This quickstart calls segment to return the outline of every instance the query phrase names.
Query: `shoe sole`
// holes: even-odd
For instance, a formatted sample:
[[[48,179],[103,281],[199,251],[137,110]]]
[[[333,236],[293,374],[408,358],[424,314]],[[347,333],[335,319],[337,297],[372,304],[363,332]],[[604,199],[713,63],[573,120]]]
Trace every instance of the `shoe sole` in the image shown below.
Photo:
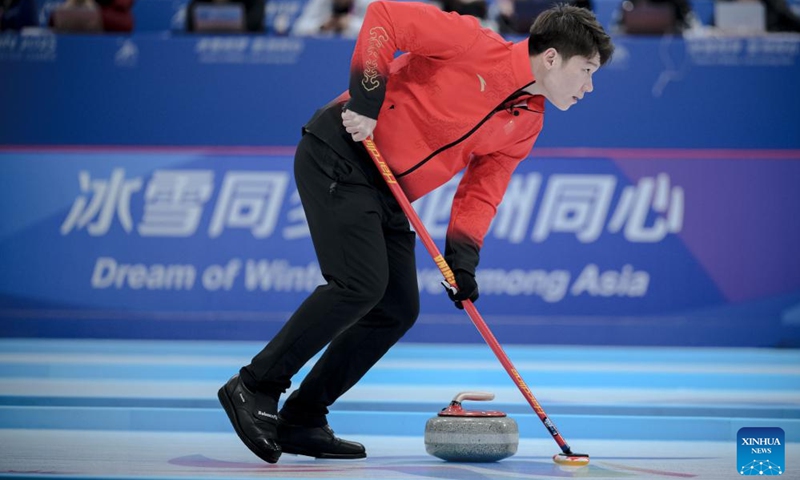
[[[288,454],[301,455],[323,459],[362,459],[367,457],[366,452],[349,454],[319,453],[312,452],[304,448],[286,444],[281,444],[282,452]]]
[[[236,418],[234,405],[232,401],[229,397],[224,386],[218,390],[218,398],[232,425],[237,435],[244,444],[258,457],[267,462],[272,464],[277,463],[281,454],[280,452],[272,455],[267,455],[261,452],[251,440],[245,436],[240,427]]]

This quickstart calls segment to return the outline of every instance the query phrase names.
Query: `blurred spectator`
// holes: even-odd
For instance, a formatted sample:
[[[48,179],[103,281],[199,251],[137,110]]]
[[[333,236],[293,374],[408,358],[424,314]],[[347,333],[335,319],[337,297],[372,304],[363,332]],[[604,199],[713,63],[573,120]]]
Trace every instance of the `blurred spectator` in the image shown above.
[[[768,31],[785,31],[800,32],[800,18],[789,6],[785,0],[761,0],[765,6],[766,10],[767,25],[766,26]]]
[[[186,10],[186,31],[193,32],[200,30],[196,25],[194,15],[198,6],[231,5],[242,5],[244,12],[244,16],[243,29],[249,32],[265,32],[265,24],[264,24],[266,0],[190,0]]]
[[[90,32],[95,31],[118,32],[132,32],[134,24],[132,9],[134,0],[68,0],[54,9],[49,18],[49,25],[58,32]]]
[[[49,24],[56,32],[65,33],[90,32],[102,32],[103,28],[102,17],[100,8],[94,0],[67,0],[62,4],[58,5],[52,12],[49,18]]]
[[[800,32],[800,18],[790,7],[785,0],[717,0],[718,2],[726,4],[735,3],[747,3],[756,2],[763,5],[766,19],[766,23],[764,26],[766,30],[772,32],[785,31]]]
[[[685,31],[699,25],[699,21],[692,10],[689,0],[623,0],[615,14],[612,23],[612,32],[617,33],[637,35],[650,35],[681,34]]]
[[[309,0],[298,19],[294,23],[291,34],[301,36],[330,35],[336,35],[353,38],[357,36],[363,21],[367,6],[374,0]]]
[[[497,22],[490,18],[489,7],[486,0],[442,0],[440,8],[446,12],[455,12],[461,15],[469,15],[478,19],[483,27],[498,31],[498,26]]]
[[[100,7],[104,32],[132,32],[134,25],[134,20],[132,10],[134,0],[95,0]]]
[[[570,1],[560,0],[495,0],[497,12],[495,16],[497,18],[498,32],[505,34],[528,34],[532,25],[539,13],[551,7],[557,3],[566,3],[593,11],[593,5],[591,0],[576,0]]]
[[[0,31],[15,30],[20,30],[25,27],[34,26],[38,25],[37,12],[37,8],[35,0],[0,0]]]

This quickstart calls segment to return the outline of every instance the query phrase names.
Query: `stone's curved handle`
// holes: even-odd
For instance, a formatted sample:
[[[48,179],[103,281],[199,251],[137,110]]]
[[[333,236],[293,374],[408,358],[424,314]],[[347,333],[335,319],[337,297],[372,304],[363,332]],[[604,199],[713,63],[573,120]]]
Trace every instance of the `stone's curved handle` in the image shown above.
[[[489,401],[494,399],[495,395],[489,392],[460,392],[453,398],[453,402],[460,403],[465,400],[484,401]]]
[[[442,409],[438,414],[439,417],[505,417],[506,413],[499,411],[492,411],[470,410],[464,409],[461,402],[467,400],[485,401],[494,399],[494,394],[486,392],[472,392],[468,391],[458,393],[446,408]]]

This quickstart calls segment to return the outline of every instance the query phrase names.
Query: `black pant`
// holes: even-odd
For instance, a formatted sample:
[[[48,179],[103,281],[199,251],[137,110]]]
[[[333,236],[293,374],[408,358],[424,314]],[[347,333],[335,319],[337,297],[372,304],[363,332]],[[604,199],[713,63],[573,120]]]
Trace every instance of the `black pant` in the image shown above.
[[[358,159],[344,159],[312,134],[306,134],[299,143],[295,157],[295,178],[322,273],[327,283],[318,287],[300,306],[280,331],[268,344],[240,373],[245,384],[276,397],[290,387],[292,378],[307,361],[330,343],[327,349],[297,389],[286,401],[281,413],[288,421],[312,426],[323,425],[330,405],[357,382],[404,334],[415,322],[419,312],[419,297],[415,259],[415,237],[403,212],[373,165]]]

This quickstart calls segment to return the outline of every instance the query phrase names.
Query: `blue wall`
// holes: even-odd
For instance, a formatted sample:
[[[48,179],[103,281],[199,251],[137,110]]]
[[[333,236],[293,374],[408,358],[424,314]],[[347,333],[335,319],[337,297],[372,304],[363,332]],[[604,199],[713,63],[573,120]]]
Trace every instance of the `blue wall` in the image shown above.
[[[253,36],[165,38],[156,34],[127,37],[88,37],[82,36],[0,37],[0,65],[3,70],[0,103],[9,114],[0,119],[0,144],[156,145],[293,145],[299,137],[299,128],[314,111],[345,88],[352,41]],[[598,73],[591,98],[566,114],[550,108],[539,146],[673,148],[799,148],[800,100],[796,87],[800,72],[796,37],[713,38],[685,41],[671,37],[659,38],[618,38],[615,61]]]
[[[0,36],[0,244],[0,335],[14,336],[268,339],[317,280],[310,240],[304,231],[291,176],[291,153],[305,119],[345,87],[352,41],[263,36],[212,37],[142,33],[129,36]],[[798,37],[771,36],[743,38],[618,38],[615,61],[596,75],[595,91],[568,113],[548,108],[544,130],[530,161],[523,162],[489,236],[481,259],[483,295],[478,306],[502,342],[661,345],[797,346],[800,342],[800,224],[793,220],[800,197],[800,61]],[[424,315],[405,339],[419,341],[481,341],[467,319],[446,301],[426,253],[418,252]],[[442,242],[453,183],[415,205],[437,241]],[[167,265],[181,265],[196,273],[191,283],[167,284],[155,271]],[[154,229],[161,213],[179,213],[180,222]],[[254,181],[255,197],[241,197],[235,187],[242,181]],[[257,208],[259,216],[229,206],[237,199]],[[269,283],[287,272],[298,277],[287,285]]]

